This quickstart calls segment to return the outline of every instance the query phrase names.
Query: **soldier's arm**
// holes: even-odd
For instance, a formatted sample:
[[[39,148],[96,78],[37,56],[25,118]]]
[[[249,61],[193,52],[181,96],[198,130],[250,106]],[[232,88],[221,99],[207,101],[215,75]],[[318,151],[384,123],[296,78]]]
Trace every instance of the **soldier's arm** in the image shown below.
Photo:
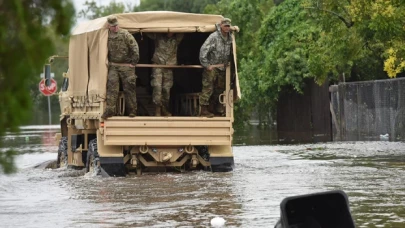
[[[126,36],[126,40],[128,47],[128,48],[131,53],[131,59],[132,59],[131,63],[134,65],[138,63],[139,59],[139,48],[137,43],[134,37],[129,33],[128,32]]]
[[[209,64],[208,56],[209,52],[210,52],[213,50],[215,43],[212,35],[210,35],[201,47],[200,52],[200,57],[199,55],[201,65],[206,68],[208,68]]]

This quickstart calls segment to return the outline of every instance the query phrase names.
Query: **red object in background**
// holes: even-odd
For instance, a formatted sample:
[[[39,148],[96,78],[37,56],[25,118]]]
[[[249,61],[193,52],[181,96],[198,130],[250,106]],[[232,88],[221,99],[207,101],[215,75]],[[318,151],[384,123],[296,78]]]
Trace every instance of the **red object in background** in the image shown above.
[[[54,131],[50,131],[42,133],[42,144],[45,145],[50,146],[54,146],[55,144],[55,136],[56,132]]]
[[[57,84],[55,80],[50,78],[51,82],[50,86],[46,86],[45,83],[45,79],[42,79],[39,84],[39,90],[42,94],[46,96],[50,96],[54,94],[57,90]]]

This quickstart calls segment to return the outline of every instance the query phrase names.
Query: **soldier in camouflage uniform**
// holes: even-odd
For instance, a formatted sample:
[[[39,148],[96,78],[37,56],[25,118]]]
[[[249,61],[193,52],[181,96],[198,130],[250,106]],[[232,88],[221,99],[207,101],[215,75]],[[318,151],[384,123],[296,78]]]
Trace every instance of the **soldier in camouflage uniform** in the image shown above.
[[[169,108],[170,94],[170,90],[173,85],[173,73],[172,69],[168,68],[152,68],[152,76],[151,85],[153,88],[153,101],[156,106],[155,115],[158,116],[171,116],[171,114],[168,110]],[[176,34],[172,33],[162,34],[150,33],[152,34],[147,34],[148,37],[154,40],[155,46],[155,51],[152,60],[153,64],[164,65],[177,65],[177,52],[178,46],[182,39],[184,34]]]
[[[126,30],[119,28],[117,18],[114,16],[109,16],[107,19],[109,31],[108,40],[108,56],[109,66],[107,82],[106,107],[104,112],[101,118],[106,119],[116,114],[116,103],[118,98],[119,86],[121,81],[126,103],[125,105],[126,111],[129,115],[129,117],[135,117],[137,108],[136,97],[136,85],[135,64],[137,64],[139,59],[139,48],[137,43],[133,36]]]
[[[210,105],[214,106],[217,112],[222,115],[224,111],[223,105],[219,103],[219,96],[225,89],[225,81],[226,71],[225,66],[229,61],[231,53],[232,41],[230,32],[231,20],[227,18],[223,18],[217,28],[217,30],[209,36],[200,49],[200,61],[204,69],[202,76],[202,91],[199,97],[199,100],[201,109],[200,116],[212,117],[215,115],[208,110],[208,106]],[[218,64],[224,64],[224,67],[215,67],[213,66]]]

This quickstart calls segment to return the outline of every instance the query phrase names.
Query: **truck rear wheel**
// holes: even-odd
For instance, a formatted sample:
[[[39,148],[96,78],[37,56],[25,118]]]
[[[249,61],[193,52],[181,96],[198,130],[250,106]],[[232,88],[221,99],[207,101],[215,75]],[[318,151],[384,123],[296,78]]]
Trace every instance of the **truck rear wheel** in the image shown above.
[[[58,148],[57,161],[57,168],[63,167],[67,167],[68,163],[68,157],[67,153],[68,143],[67,137],[62,137],[60,140]]]
[[[86,164],[86,172],[91,172],[91,173],[95,172],[97,175],[100,174],[100,167],[98,167],[99,156],[97,148],[97,139],[91,139],[89,143],[87,155]]]
[[[125,167],[123,163],[119,163],[111,162],[109,158],[102,157],[100,158],[98,151],[97,142],[97,138],[96,138],[89,141],[86,164],[86,172],[96,173],[96,175],[102,175],[103,177],[114,176],[125,176],[126,172]]]

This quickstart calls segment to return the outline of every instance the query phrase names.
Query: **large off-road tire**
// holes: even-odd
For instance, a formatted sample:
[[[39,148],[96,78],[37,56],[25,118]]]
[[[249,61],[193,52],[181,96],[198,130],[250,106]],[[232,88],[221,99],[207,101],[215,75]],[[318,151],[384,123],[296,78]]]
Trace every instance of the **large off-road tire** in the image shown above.
[[[67,167],[68,163],[68,154],[67,156],[68,142],[67,137],[62,137],[60,140],[58,148],[57,161],[57,168],[63,167]]]
[[[89,141],[88,149],[86,163],[86,172],[91,172],[91,173],[95,172],[97,175],[100,174],[100,167],[98,166],[99,162],[99,156],[97,148],[97,139],[93,139]]]
[[[86,162],[86,172],[96,173],[94,174],[99,175],[100,175],[104,177],[113,176],[125,176],[126,172],[125,167],[123,163],[118,163],[109,161],[110,158],[100,158],[97,147],[97,139],[92,139],[89,143]]]

